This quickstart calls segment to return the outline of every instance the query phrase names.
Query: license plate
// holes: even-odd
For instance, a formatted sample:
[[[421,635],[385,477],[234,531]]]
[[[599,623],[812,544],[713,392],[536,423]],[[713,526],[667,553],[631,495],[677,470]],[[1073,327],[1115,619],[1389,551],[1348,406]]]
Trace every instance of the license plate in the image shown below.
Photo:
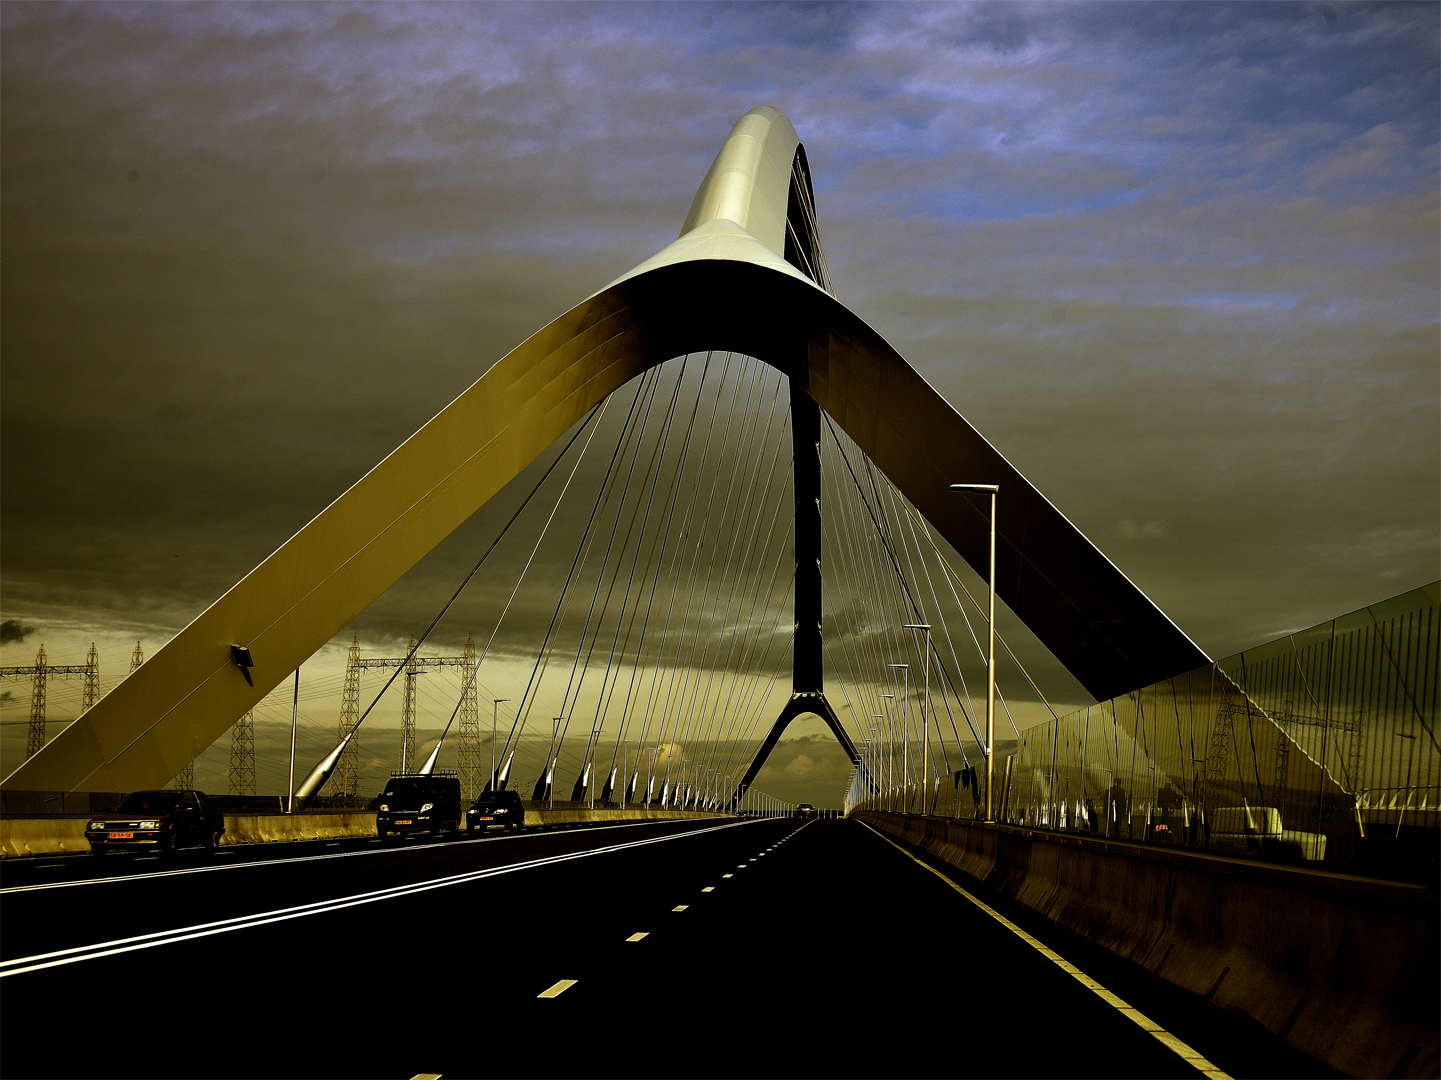
[[[483,816],[478,819],[484,821],[490,821],[495,819],[491,816]]]
[[[404,820],[398,820],[394,823],[397,825],[410,825],[414,822],[409,819]]]
[[[129,839],[134,839],[134,832],[110,832],[107,837],[112,840]]]

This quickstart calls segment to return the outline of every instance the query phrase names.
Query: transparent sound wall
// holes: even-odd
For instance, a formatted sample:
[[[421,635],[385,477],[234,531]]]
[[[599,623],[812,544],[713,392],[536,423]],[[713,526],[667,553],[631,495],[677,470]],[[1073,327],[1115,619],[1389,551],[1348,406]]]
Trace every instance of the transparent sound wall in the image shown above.
[[[1209,850],[1281,862],[1319,865],[1335,871],[1416,880],[1434,880],[1441,837],[1441,761],[1436,738],[1438,669],[1441,665],[1441,586],[1436,583],[1022,732],[1014,753],[995,759],[998,817],[1013,824]],[[967,789],[941,781],[935,813],[970,816],[980,805]]]

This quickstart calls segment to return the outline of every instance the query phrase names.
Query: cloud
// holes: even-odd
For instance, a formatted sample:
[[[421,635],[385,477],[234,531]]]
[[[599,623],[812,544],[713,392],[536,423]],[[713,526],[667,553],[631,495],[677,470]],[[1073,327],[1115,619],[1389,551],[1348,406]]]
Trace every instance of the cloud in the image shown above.
[[[1130,519],[1123,519],[1115,524],[1111,530],[1114,535],[1123,540],[1129,541],[1141,539],[1157,539],[1165,537],[1169,530],[1164,522],[1156,521],[1150,521],[1140,524]]]
[[[733,120],[762,101],[784,109],[807,144],[827,254],[842,295],[1209,652],[1251,646],[1266,627],[1306,625],[1435,576],[1437,494],[1437,7],[1346,4],[1326,13],[1287,5],[459,5],[10,5],[1,8],[5,109],[0,115],[0,316],[5,394],[0,404],[0,511],[7,529],[0,600],[18,628],[64,616],[78,657],[95,625],[144,625],[147,640],[181,628],[523,338],[673,238],[700,179]],[[525,475],[348,628],[378,652],[425,626],[519,500],[535,472]],[[548,624],[586,514],[579,510],[551,533],[496,640],[494,656],[521,659]],[[488,636],[535,532],[498,554],[438,633],[437,649]],[[676,635],[706,640],[695,615],[679,614]],[[560,635],[571,655],[583,616],[570,616]],[[754,557],[745,581],[769,580],[770,563]],[[588,469],[576,481],[588,497],[601,481]]]
[[[37,628],[31,625],[27,625],[16,619],[7,619],[0,623],[0,643],[16,643],[25,641],[27,637],[36,632]]]

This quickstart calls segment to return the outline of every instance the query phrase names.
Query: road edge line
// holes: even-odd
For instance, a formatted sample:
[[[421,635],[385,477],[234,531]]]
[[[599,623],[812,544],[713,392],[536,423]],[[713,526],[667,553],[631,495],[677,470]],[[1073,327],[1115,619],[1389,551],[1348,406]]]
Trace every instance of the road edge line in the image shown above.
[[[1220,1069],[1182,1040],[1175,1036],[965,889],[944,873],[927,863],[867,822],[861,820],[862,825],[907,857],[946,882],[949,886],[1059,967],[1210,1080],[1234,1080],[1229,1074]]]

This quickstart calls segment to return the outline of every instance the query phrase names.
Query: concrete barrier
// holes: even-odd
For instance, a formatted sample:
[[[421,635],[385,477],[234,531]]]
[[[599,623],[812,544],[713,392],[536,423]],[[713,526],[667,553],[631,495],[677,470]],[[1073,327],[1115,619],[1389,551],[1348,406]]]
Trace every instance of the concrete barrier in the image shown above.
[[[48,854],[88,854],[90,849],[83,832],[89,818],[56,818],[0,818],[0,856],[9,857]]]
[[[320,839],[357,838],[377,835],[375,811],[309,811],[294,815],[259,813],[226,813],[222,846]],[[94,815],[80,816],[0,819],[0,854],[7,858],[28,856],[90,854],[83,830]],[[525,810],[525,825],[531,827],[611,822],[709,818],[723,815],[690,811],[646,809],[600,809],[568,808]]]
[[[1248,1017],[1307,1054],[1348,1074],[1364,1077],[1436,1077],[1438,1070],[1438,897],[1424,887],[1122,841],[939,818],[861,811],[856,817],[941,860],[971,879],[1219,1008]]]

